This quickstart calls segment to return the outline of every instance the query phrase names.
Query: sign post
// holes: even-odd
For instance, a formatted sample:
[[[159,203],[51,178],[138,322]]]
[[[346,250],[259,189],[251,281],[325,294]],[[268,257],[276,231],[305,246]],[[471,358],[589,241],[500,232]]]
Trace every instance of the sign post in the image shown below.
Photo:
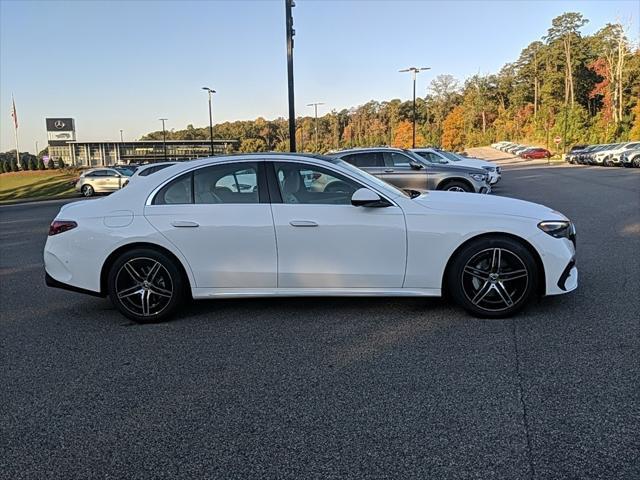
[[[554,139],[554,143],[556,144],[556,152],[557,150],[559,145],[562,141],[562,139],[560,136],[556,136]],[[548,166],[550,163],[550,157],[548,157]]]

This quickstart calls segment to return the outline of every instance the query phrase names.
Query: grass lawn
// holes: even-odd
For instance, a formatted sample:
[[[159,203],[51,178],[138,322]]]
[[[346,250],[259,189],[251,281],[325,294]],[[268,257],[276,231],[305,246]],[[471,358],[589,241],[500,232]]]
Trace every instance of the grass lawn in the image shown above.
[[[45,170],[43,171],[29,171],[5,173],[0,174],[0,203],[16,200],[37,199],[46,199],[64,196],[74,193],[74,187],[71,182],[78,177],[78,173],[58,170]]]

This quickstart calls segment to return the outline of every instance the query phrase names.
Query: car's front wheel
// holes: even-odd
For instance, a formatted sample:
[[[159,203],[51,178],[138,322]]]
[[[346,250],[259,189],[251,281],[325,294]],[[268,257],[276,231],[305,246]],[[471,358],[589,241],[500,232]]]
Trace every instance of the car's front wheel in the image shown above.
[[[464,182],[460,181],[452,181],[447,183],[443,186],[442,190],[456,192],[475,192],[469,185]]]
[[[132,250],[123,254],[114,262],[109,271],[108,278],[108,291],[112,302],[121,313],[132,320],[142,323],[151,323],[161,321],[170,317],[182,301],[184,296],[185,283],[180,270],[173,260],[166,255],[153,249],[142,248]]]
[[[478,239],[463,247],[455,257],[447,272],[447,288],[454,300],[466,310],[476,316],[487,318],[500,318],[509,316],[517,312],[524,306],[535,291],[538,280],[538,270],[533,256],[523,244],[509,237],[492,236]]]
[[[90,185],[87,184],[82,187],[81,191],[84,197],[90,197],[94,195],[95,193],[94,188]]]

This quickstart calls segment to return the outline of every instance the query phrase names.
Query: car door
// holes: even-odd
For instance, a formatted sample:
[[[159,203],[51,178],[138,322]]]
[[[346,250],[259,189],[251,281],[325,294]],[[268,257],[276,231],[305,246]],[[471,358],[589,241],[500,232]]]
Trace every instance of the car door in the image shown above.
[[[101,170],[96,170],[88,174],[87,176],[89,179],[88,183],[93,187],[96,192],[107,192],[111,191],[109,183],[109,171],[105,169],[99,169]]]
[[[406,261],[406,228],[403,211],[394,204],[382,208],[356,207],[351,204],[351,196],[362,184],[330,168],[310,163],[284,161],[268,164],[269,185],[278,249],[278,288],[321,289],[399,288],[403,285]]]
[[[275,288],[277,284],[276,242],[273,222],[264,173],[264,161],[225,163],[203,167],[181,175],[161,188],[145,210],[145,216],[153,226],[178,248],[189,263],[198,288]]]
[[[386,181],[400,188],[422,191],[432,188],[429,182],[429,167],[423,163],[419,163],[424,167],[420,169],[413,168],[410,163],[416,160],[401,152],[389,151],[383,153],[383,157],[385,165],[385,169],[381,178]]]
[[[115,191],[121,188],[122,176],[120,173],[112,169],[104,170],[105,174],[104,181],[105,179],[105,189],[109,191]]]

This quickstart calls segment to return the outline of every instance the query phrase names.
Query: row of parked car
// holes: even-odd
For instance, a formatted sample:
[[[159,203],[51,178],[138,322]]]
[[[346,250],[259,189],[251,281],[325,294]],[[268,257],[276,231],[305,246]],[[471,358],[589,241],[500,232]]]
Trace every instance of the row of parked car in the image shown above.
[[[330,152],[328,156],[343,160],[379,178],[400,188],[414,191],[441,190],[487,194],[491,192],[492,188],[501,178],[501,167],[491,162],[476,158],[472,158],[436,148],[419,148],[411,150],[387,147],[371,147]],[[84,171],[76,183],[76,191],[87,197],[100,193],[110,193],[126,186],[140,177],[148,176],[177,162],[161,162],[144,165],[133,165],[95,168]]]
[[[518,156],[524,159],[547,159],[553,156],[551,152],[544,148],[531,146],[504,141],[503,141],[492,144],[491,146],[495,149]]]
[[[571,164],[576,164],[606,166],[619,166],[640,168],[640,141],[609,144],[587,145],[575,145],[571,149],[564,157],[565,161]]]

